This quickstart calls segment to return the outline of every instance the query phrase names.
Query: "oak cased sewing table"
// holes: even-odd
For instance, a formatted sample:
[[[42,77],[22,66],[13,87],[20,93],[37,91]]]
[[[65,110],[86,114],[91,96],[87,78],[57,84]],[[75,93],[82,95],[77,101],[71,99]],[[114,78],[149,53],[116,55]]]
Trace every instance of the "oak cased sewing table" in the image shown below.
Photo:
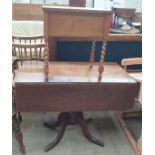
[[[125,110],[131,108],[138,91],[137,83],[118,65],[115,63],[104,63],[107,43],[109,35],[109,25],[112,13],[111,11],[97,10],[99,9],[68,7],[43,6],[44,16],[44,36],[48,43],[49,53],[49,59],[52,60],[55,56],[56,50],[55,52],[56,46],[55,42],[57,38],[62,37],[75,39],[76,38],[80,38],[80,40],[92,39],[92,48],[90,54],[90,63],[60,62],[49,62],[46,56],[46,66],[44,69],[43,64],[27,62],[23,63],[21,69],[20,67],[16,74],[15,95],[17,112],[60,112],[57,122],[53,125],[47,123],[43,124],[48,128],[59,127],[58,135],[54,141],[45,148],[45,151],[48,151],[59,143],[64,133],[66,126],[70,124],[73,125],[78,123],[87,139],[98,145],[103,146],[103,143],[93,137],[88,130],[87,122],[84,118],[82,112],[87,111],[92,111],[115,110],[113,111]],[[95,41],[98,40],[103,40],[100,62],[98,64],[94,64]]]
[[[136,81],[129,76],[118,64],[114,63],[105,63],[104,68],[104,72],[101,81],[98,81],[98,63],[95,63],[92,68],[91,68],[89,63],[77,62],[49,62],[49,77],[48,81],[45,80],[45,76],[43,70],[43,64],[38,62],[38,64],[29,62],[25,62],[16,72],[15,94],[16,102],[16,107],[18,112],[61,112],[56,123],[57,124],[52,125],[45,123],[45,126],[51,128],[59,126],[58,136],[56,138],[52,143],[45,148],[45,151],[47,151],[54,147],[61,139],[63,135],[65,129],[68,124],[74,124],[78,123],[81,127],[84,134],[89,140],[101,146],[104,144],[90,135],[86,122],[83,117],[82,112],[89,111],[106,111],[104,110],[123,111],[129,109],[133,106],[134,100],[136,96],[138,91],[138,87]]]

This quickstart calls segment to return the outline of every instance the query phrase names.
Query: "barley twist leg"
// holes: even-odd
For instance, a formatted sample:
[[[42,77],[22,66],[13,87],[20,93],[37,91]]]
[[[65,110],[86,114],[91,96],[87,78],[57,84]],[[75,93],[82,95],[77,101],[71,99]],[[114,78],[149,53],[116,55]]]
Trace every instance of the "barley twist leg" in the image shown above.
[[[23,135],[20,128],[19,123],[16,117],[16,114],[14,114],[12,118],[12,128],[13,132],[15,135],[15,137],[19,145],[19,149],[22,154],[23,155],[25,155],[25,147],[23,143]]]
[[[96,41],[95,39],[92,43],[92,47],[90,55],[90,68],[92,68],[94,63],[95,57],[95,51]]]
[[[104,64],[106,49],[107,44],[105,41],[102,46],[101,55],[99,67],[98,72],[99,70],[99,75],[98,79],[100,82],[102,78],[102,74],[104,71]]]

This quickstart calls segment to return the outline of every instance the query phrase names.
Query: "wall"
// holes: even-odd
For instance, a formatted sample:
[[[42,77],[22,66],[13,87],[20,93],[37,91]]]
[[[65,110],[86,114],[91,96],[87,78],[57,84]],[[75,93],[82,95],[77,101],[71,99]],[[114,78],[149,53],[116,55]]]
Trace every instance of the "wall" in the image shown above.
[[[100,8],[110,10],[113,5],[113,7],[126,8],[136,8],[136,12],[142,12],[142,0],[112,0],[114,1],[108,0],[94,0],[95,8]]]
[[[106,61],[109,62],[116,62],[120,64],[122,59],[124,58],[137,57],[142,57],[142,42],[140,41],[130,41],[122,42],[124,41],[112,42],[113,41],[109,42],[107,46],[106,57]],[[89,61],[89,56],[91,49],[92,42],[58,42],[57,45],[57,60],[60,61]],[[100,59],[100,54],[101,50],[102,42],[97,42],[96,46],[95,55],[95,61],[99,61]]]
[[[12,19],[15,20],[30,20],[39,21],[37,20],[43,21],[43,14],[42,5],[44,4],[36,4],[32,3],[34,4],[26,3],[28,4],[20,3],[13,3],[12,8]],[[80,1],[74,0],[66,0],[68,1],[64,0],[66,1],[60,1],[59,6],[69,6],[67,5],[74,6],[79,6],[84,7],[86,5],[86,1],[84,0],[78,0]],[[18,1],[16,0],[16,2],[25,2],[21,0]],[[48,4],[49,2],[50,4],[50,1],[46,0]],[[50,5],[57,5],[56,3],[54,4],[54,3]],[[58,1],[56,0],[54,1],[52,2],[54,2]],[[33,0],[32,2],[34,2]],[[28,1],[29,3],[29,0]]]
[[[38,4],[13,4],[12,9],[12,19],[15,20],[43,20],[43,14],[42,5]]]

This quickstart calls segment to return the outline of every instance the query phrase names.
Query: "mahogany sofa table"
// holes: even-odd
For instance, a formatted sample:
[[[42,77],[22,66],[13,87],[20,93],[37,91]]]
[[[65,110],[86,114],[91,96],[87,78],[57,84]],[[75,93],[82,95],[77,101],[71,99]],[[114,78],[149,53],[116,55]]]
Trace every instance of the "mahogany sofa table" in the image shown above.
[[[36,64],[29,62],[25,62],[22,66],[16,73],[15,93],[16,99],[16,108],[18,112],[60,112],[57,122],[53,125],[45,123],[44,126],[51,128],[55,127],[59,127],[58,135],[54,141],[45,148],[45,151],[48,151],[56,145],[61,139],[64,133],[66,126],[70,124],[74,124],[78,123],[81,127],[84,134],[90,141],[98,145],[103,146],[103,143],[93,137],[88,130],[87,121],[84,120],[82,112],[89,111],[101,111],[105,110],[122,111],[132,108],[135,99],[138,93],[138,86],[135,80],[130,77],[118,64],[114,63],[105,63],[105,68],[101,81],[98,81],[98,63],[95,63],[91,69],[89,63],[75,62],[49,62],[49,77],[47,82],[44,78],[43,67],[41,63]]]

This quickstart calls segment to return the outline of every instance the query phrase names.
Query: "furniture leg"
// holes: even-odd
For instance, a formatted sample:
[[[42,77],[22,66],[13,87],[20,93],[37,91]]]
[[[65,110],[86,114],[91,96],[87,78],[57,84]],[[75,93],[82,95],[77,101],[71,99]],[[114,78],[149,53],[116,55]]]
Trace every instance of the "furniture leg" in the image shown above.
[[[80,125],[85,136],[90,142],[95,143],[95,144],[100,146],[104,146],[104,144],[100,141],[92,136],[89,131],[86,121],[81,119],[82,118],[78,118],[78,124]]]
[[[45,152],[47,152],[58,144],[62,138],[64,134],[65,129],[69,122],[68,121],[64,121],[66,122],[63,122],[60,126],[57,137],[56,137],[54,141],[45,147]]]
[[[57,122],[53,124],[50,124],[46,122],[44,122],[44,126],[50,129],[53,129],[59,126],[59,123]]]
[[[94,63],[95,55],[95,47],[96,41],[95,39],[92,43],[92,47],[90,55],[90,68],[92,68]]]
[[[48,128],[52,129],[56,127],[59,127],[58,134],[54,141],[47,146],[45,148],[45,152],[49,151],[51,149],[57,145],[60,141],[62,138],[64,134],[65,129],[67,125],[72,125],[79,124],[82,129],[83,132],[86,138],[90,141],[100,146],[104,146],[103,143],[96,139],[90,134],[87,124],[88,123],[93,120],[91,119],[85,120],[83,116],[83,113],[81,112],[63,112],[59,114],[58,119],[55,124],[51,125],[47,123],[44,123],[44,126]]]
[[[87,125],[88,124],[94,120],[92,118],[88,118],[86,121]]]
[[[12,118],[12,128],[15,135],[15,137],[19,145],[19,149],[22,155],[25,155],[25,147],[23,143],[23,135],[20,128],[19,123],[16,117],[16,113]]]
[[[44,126],[50,129],[52,129],[56,128],[60,126],[61,121],[62,117],[61,119],[61,114],[59,114],[58,117],[57,121],[53,124],[50,124],[46,122],[44,122]]]
[[[22,121],[22,116],[20,112],[18,112],[18,118],[21,123]]]
[[[47,46],[45,47],[44,60],[44,71],[45,77],[45,81],[48,81],[49,67],[48,63],[49,59],[49,50]]]
[[[98,81],[101,81],[102,77],[102,74],[104,70],[104,65],[105,55],[107,43],[105,41],[102,46],[101,55],[100,61],[99,70],[98,68],[99,74]]]

